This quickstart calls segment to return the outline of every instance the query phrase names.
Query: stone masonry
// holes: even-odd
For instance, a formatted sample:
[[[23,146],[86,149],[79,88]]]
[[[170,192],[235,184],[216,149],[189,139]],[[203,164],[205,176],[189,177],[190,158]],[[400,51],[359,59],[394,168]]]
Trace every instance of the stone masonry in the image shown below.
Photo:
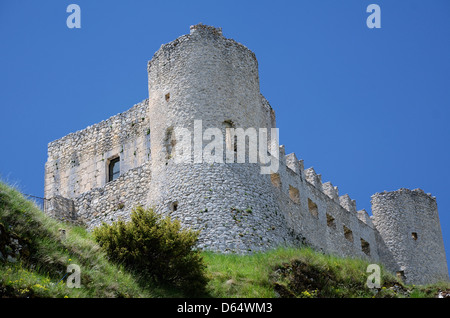
[[[184,226],[200,231],[198,248],[227,253],[244,253],[267,250],[276,247],[306,244],[326,253],[363,258],[382,263],[391,271],[401,276],[409,283],[422,284],[448,280],[448,270],[435,198],[419,189],[379,193],[372,196],[372,218],[365,210],[356,210],[356,203],[347,194],[340,196],[337,187],[323,181],[313,168],[304,169],[303,160],[298,160],[295,154],[285,154],[284,146],[269,144],[266,154],[277,163],[270,173],[261,173],[261,166],[268,164],[259,157],[256,162],[249,160],[251,143],[245,144],[246,162],[238,162],[240,149],[233,148],[231,130],[241,128],[247,132],[252,128],[272,131],[276,127],[275,112],[260,92],[257,60],[254,53],[240,43],[224,37],[220,28],[199,24],[191,27],[190,33],[162,46],[148,64],[149,97],[125,112],[49,143],[45,175],[46,212],[55,217],[93,228],[104,222],[113,222],[119,218],[128,219],[133,208],[138,205],[154,208],[157,212],[179,219]],[[220,160],[206,160],[205,154],[212,139],[211,130],[225,135],[223,158],[217,147],[210,153]],[[115,161],[120,162],[120,176],[111,180],[111,167]],[[180,131],[193,132],[193,140],[182,140]],[[227,153],[237,157],[233,162],[225,161]],[[203,157],[195,157],[199,150]],[[202,138],[196,139],[196,130]]]

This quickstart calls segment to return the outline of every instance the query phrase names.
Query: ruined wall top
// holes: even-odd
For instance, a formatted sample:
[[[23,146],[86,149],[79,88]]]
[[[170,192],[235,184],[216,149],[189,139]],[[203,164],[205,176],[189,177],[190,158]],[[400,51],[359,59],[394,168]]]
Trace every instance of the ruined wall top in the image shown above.
[[[436,197],[434,196],[430,193],[425,193],[422,189],[418,188],[412,190],[410,189],[404,188],[400,188],[400,189],[393,191],[385,191],[378,193],[376,193],[372,195],[372,199],[375,198],[381,197],[385,199],[392,199],[398,196],[403,195],[410,195],[414,196],[415,195],[428,198],[431,200],[436,201]]]
[[[222,28],[218,28],[211,26],[205,25],[201,23],[198,23],[200,24],[190,26],[190,35],[195,34],[199,32],[206,32],[217,35],[223,35],[222,30]]]

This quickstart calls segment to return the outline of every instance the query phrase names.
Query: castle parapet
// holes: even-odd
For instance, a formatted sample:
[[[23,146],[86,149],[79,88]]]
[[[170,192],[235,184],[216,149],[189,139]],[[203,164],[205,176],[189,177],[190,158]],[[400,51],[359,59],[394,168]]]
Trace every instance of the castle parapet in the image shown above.
[[[292,153],[287,155],[286,156],[286,166],[295,172],[295,173],[300,174],[303,169],[303,161],[300,163],[295,154],[296,153]]]
[[[358,219],[364,223],[372,228],[373,228],[373,224],[372,220],[369,215],[365,209],[363,209],[358,211],[357,210],[357,215]]]
[[[299,161],[299,166],[301,171],[303,172],[304,170],[304,161],[305,160],[301,159]]]
[[[281,163],[285,165],[286,165],[286,158],[285,151],[285,147],[284,145],[280,145],[279,148],[279,158]]]
[[[348,194],[346,194],[344,195],[339,197],[339,202],[342,207],[350,212],[356,213],[356,201],[351,199]]]
[[[318,189],[323,190],[322,187],[321,175],[316,174],[316,173],[313,167],[307,168],[309,169],[304,170],[305,177],[307,181],[313,185]]]
[[[328,181],[328,182],[322,184],[322,186],[324,193],[334,201],[339,204],[339,195],[338,188],[337,186],[333,186],[331,182]]]

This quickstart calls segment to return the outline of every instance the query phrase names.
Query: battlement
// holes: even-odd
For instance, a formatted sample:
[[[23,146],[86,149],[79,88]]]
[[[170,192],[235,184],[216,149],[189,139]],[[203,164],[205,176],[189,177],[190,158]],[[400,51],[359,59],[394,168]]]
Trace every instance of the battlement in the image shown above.
[[[317,188],[317,189],[322,190],[322,184],[321,175],[316,173],[313,167],[311,167],[309,168],[304,170],[305,177],[307,181]]]
[[[374,226],[371,218],[365,209],[364,209],[357,211],[357,216],[359,220],[368,225],[372,228],[374,228]]]
[[[337,203],[339,203],[339,191],[337,186],[333,186],[331,182],[328,181],[328,182],[323,183],[322,186],[324,193],[334,201]]]
[[[344,195],[339,197],[339,201],[341,206],[348,211],[355,213],[356,213],[356,201],[351,199],[349,195],[347,194]]]
[[[297,174],[301,174],[302,168],[302,166],[296,156],[295,153],[292,153],[285,156],[286,160],[286,166],[296,173]]]
[[[280,146],[280,154],[284,156],[285,160],[286,167],[290,169],[294,173],[302,179],[303,174],[306,181],[312,185],[318,190],[323,193],[333,201],[349,212],[357,214],[356,201],[351,199],[348,194],[342,195],[344,196],[339,196],[339,190],[337,186],[333,186],[330,181],[322,183],[322,178],[321,174],[317,174],[313,166],[307,169],[304,169],[304,160],[298,160],[295,153],[291,153],[287,155],[284,155],[284,150],[284,146]],[[363,215],[368,213],[364,210],[360,211],[361,220],[369,224],[366,220],[370,219],[367,214],[367,218]]]

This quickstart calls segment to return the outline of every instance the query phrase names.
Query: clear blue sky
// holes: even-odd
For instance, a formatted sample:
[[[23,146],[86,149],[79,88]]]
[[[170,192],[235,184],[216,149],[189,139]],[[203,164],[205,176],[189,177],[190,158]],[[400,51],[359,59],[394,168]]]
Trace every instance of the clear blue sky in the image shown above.
[[[148,97],[146,64],[161,45],[189,32],[189,26],[200,22],[222,28],[224,35],[244,44],[255,53],[259,62],[261,91],[276,111],[281,143],[286,146],[287,153],[294,152],[305,161],[305,167],[314,166],[324,181],[330,181],[339,188],[341,196],[346,193],[356,200],[358,209],[365,208],[370,214],[370,197],[373,193],[402,188],[420,188],[436,196],[448,260],[450,255],[450,124],[450,1],[425,0],[265,1],[234,0],[230,1],[94,1],[78,0],[14,1],[0,1],[0,177],[26,193],[43,196],[44,170],[49,142],[126,110]],[[76,2],[81,8],[81,29],[69,29],[66,25],[66,6]],[[381,6],[381,29],[369,29],[366,25],[366,8],[371,2]]]

